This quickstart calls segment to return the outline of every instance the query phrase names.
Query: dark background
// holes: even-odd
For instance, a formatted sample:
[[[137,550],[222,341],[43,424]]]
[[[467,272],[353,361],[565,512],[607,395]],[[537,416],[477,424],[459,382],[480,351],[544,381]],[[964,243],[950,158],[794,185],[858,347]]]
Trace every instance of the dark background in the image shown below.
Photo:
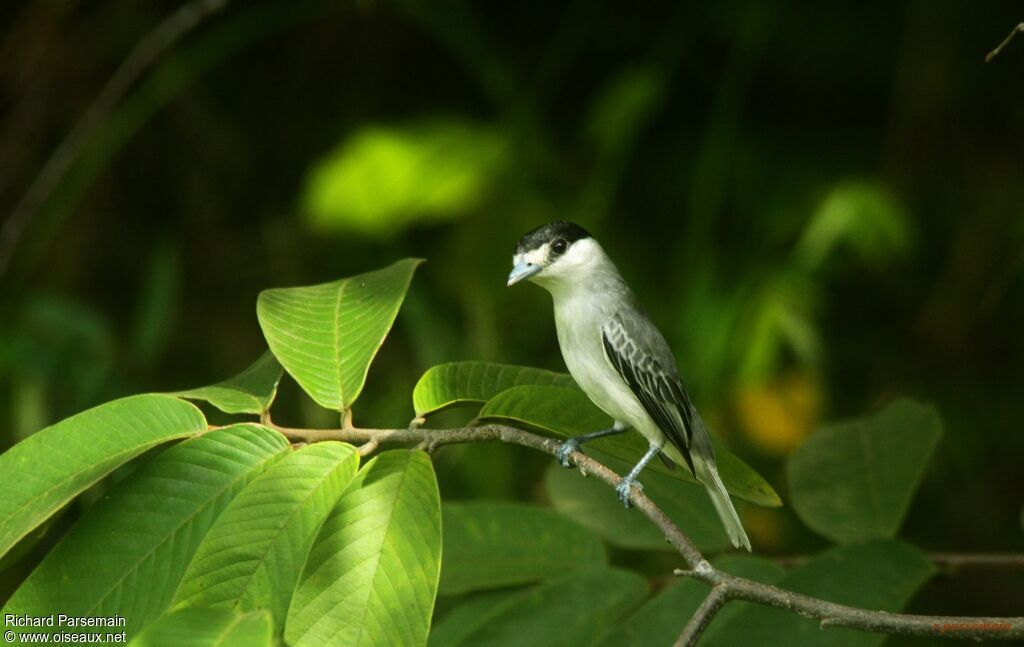
[[[1024,168],[1024,37],[987,65],[983,58],[1024,16],[1024,3],[1008,1],[618,3],[234,2],[176,43],[86,135],[65,176],[17,229],[9,218],[44,165],[138,41],[179,5],[169,2],[37,1],[0,8],[0,344],[0,447],[98,402],[131,393],[198,386],[228,377],[253,361],[265,348],[255,317],[255,296],[266,287],[322,282],[379,267],[405,256],[427,257],[355,412],[357,425],[404,425],[412,416],[410,391],[423,370],[442,361],[480,359],[561,369],[547,294],[532,286],[504,288],[514,242],[524,231],[551,219],[573,219],[590,229],[612,255],[676,351],[682,374],[713,428],[787,498],[782,458],[818,425],[871,411],[896,396],[913,396],[938,406],[946,431],[901,536],[930,551],[1020,551],[1024,494]],[[438,469],[445,497],[542,500],[543,458],[507,447],[472,447],[440,453]],[[915,598],[914,611],[1020,616],[1024,571],[941,575]],[[764,554],[810,553],[826,545],[784,508],[745,515],[753,544]],[[274,416],[280,423],[323,425],[335,422],[285,382]],[[643,568],[650,556],[623,552],[614,559]]]

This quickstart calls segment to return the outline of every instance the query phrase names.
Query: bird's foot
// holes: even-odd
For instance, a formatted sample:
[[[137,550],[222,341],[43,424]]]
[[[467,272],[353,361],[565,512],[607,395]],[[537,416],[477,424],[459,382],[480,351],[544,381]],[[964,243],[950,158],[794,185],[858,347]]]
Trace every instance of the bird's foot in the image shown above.
[[[627,509],[632,506],[631,499],[631,490],[634,486],[639,491],[643,490],[643,485],[639,482],[628,477],[620,482],[615,489],[619,499]]]
[[[569,457],[571,453],[579,450],[581,442],[575,438],[569,438],[562,443],[557,450],[555,455],[557,460],[562,466],[567,468],[571,467]]]

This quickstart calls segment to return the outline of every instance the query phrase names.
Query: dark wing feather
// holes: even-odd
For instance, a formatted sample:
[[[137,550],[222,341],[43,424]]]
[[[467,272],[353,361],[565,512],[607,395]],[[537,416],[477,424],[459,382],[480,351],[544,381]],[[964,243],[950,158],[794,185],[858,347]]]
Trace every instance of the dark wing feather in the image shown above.
[[[615,317],[601,330],[606,357],[622,377],[650,417],[684,457],[692,473],[695,473],[690,451],[693,423],[691,401],[675,369],[675,363],[667,344],[652,323],[640,314],[631,325],[627,325],[619,315]]]

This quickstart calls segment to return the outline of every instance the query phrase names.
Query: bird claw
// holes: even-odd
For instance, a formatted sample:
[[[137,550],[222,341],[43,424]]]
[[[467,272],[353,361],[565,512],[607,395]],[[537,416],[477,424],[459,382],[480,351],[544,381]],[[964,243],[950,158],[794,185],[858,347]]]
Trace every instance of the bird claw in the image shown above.
[[[631,499],[631,490],[634,486],[639,491],[643,491],[643,485],[638,481],[627,479],[623,479],[615,489],[619,499],[627,509],[632,506]]]
[[[555,456],[559,463],[564,467],[568,468],[572,466],[569,459],[570,454],[579,450],[580,445],[579,441],[574,438],[569,438],[562,443],[557,450]]]

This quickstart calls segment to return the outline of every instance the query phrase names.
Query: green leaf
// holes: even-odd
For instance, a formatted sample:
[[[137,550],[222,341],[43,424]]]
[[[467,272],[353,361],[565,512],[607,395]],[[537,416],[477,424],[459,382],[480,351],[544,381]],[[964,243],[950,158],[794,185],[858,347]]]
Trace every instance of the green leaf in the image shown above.
[[[855,607],[893,612],[899,612],[928,578],[934,574],[934,567],[924,555],[911,546],[893,541],[880,540],[867,543],[834,548],[820,554],[782,577],[776,584],[784,589]],[[726,618],[718,617],[700,643],[704,647],[732,647],[736,645],[756,644],[760,647],[870,647],[883,645],[887,636],[839,628],[820,629],[820,621],[801,617],[793,613],[747,603],[744,608]]]
[[[506,647],[572,647],[590,644],[627,609],[640,600],[648,591],[646,580],[634,573],[615,569],[599,568],[545,582],[539,585],[507,593],[494,594],[478,599],[476,595],[464,605],[455,609],[442,619],[431,636],[430,647],[446,647],[492,645]]]
[[[178,589],[173,606],[206,607],[233,607],[240,610],[269,609],[276,626],[283,627],[290,600],[316,532],[358,470],[359,456],[352,446],[336,442],[321,442],[290,453],[258,476],[233,499],[202,541]]]
[[[780,271],[764,278],[753,293],[749,295],[740,316],[741,327],[737,335],[740,341],[737,345],[741,352],[739,375],[741,382],[760,383],[768,381],[794,360],[805,366],[817,365],[821,354],[821,339],[815,323],[817,306],[820,301],[819,287],[808,274],[794,271]]]
[[[440,498],[432,465],[427,455],[422,451],[395,450],[381,453],[360,471],[320,529],[292,601],[285,628],[285,640],[291,645],[423,645],[426,641],[439,579],[441,548]]]
[[[277,389],[283,370],[280,364],[271,352],[267,351],[255,362],[239,374],[229,379],[210,386],[175,392],[170,394],[178,397],[206,401],[223,412],[231,414],[247,413],[252,414],[261,414],[268,410],[276,397]]]
[[[514,386],[525,385],[576,387],[572,377],[566,374],[528,367],[471,361],[449,363],[435,366],[426,371],[414,387],[413,404],[417,416],[424,416],[458,404],[484,403],[499,393]]]
[[[399,127],[374,125],[359,129],[309,171],[303,198],[304,210],[312,225],[321,230],[351,232],[386,238],[417,221],[436,221],[449,220],[469,213],[480,206],[505,158],[505,144],[497,130],[464,121],[437,119]]]
[[[537,587],[517,587],[488,591],[484,591],[465,596],[459,604],[440,617],[440,622],[436,623],[430,633],[428,643],[429,647],[441,647],[463,645],[474,632],[515,604],[523,597],[524,592],[533,590]]]
[[[453,594],[476,590],[531,582],[565,573],[602,565],[607,561],[602,543],[596,537],[571,521],[548,509],[519,504],[476,503],[447,503],[442,507],[444,532],[443,551],[445,557],[441,573],[440,591],[444,594]]]
[[[273,627],[269,612],[255,612],[244,614],[225,609],[201,608],[187,608],[169,614],[155,621],[129,643],[133,647],[269,647],[273,645]]]
[[[360,394],[370,365],[394,321],[420,259],[403,259],[386,268],[324,284],[302,287],[269,289],[260,293],[257,304],[258,319],[271,350],[287,371],[320,406],[341,411],[347,410]]]
[[[598,479],[582,477],[579,471],[566,469],[553,460],[546,470],[545,484],[548,495],[555,509],[612,544],[625,548],[644,550],[675,550],[666,541],[663,533],[651,524],[638,522],[636,511],[624,508],[612,489]],[[666,514],[680,525],[699,548],[707,552],[719,552],[730,548],[731,544],[707,495],[702,489],[681,486],[677,480],[660,472],[652,470],[641,476],[645,494],[653,499]],[[633,464],[610,456],[603,456],[602,461],[611,469],[621,474],[627,473]]]
[[[875,538],[893,538],[897,533],[920,482],[929,459],[942,434],[942,422],[934,408],[909,400],[898,400],[871,417],[823,428],[812,435],[789,457],[787,469],[794,510],[804,523],[820,534],[840,544]]]
[[[705,584],[689,578],[680,579],[648,600],[628,617],[607,633],[599,643],[599,647],[646,647],[652,645],[669,645],[673,644],[690,618],[708,594],[708,588]],[[766,584],[772,584],[780,579],[784,572],[780,566],[764,558],[737,555],[723,557],[712,561],[715,567],[737,576],[744,577]],[[702,645],[722,626],[750,603],[735,601],[725,606],[715,617],[701,641]],[[756,639],[743,644],[757,644]]]
[[[202,432],[208,427],[201,412],[191,404],[167,396],[150,394],[124,398],[85,411],[35,433],[0,456],[0,555],[4,554],[23,537],[81,492],[125,462],[162,443]]]
[[[599,409],[578,389],[538,386],[519,386],[505,390],[487,402],[480,413],[480,419],[523,425],[559,436],[572,436],[607,428],[612,425],[611,419]],[[735,496],[755,504],[774,507],[782,503],[771,486],[750,467],[712,438],[715,444],[717,466],[721,477],[729,492]],[[584,451],[603,461],[609,457],[619,459],[632,465],[641,457],[648,447],[647,442],[637,433],[628,433],[599,439],[585,445]],[[697,483],[685,465],[670,470],[658,461],[653,461],[645,471],[656,471],[679,481]]]
[[[83,516],[13,595],[3,612],[41,616],[56,611],[74,616],[120,615],[126,619],[129,636],[166,610],[186,568],[207,531],[237,493],[266,466],[291,450],[281,434],[256,424],[241,424],[219,429],[171,447],[138,468]]]
[[[845,247],[864,264],[877,269],[883,267],[894,258],[906,252],[914,244],[914,233],[911,220],[902,205],[883,187],[875,182],[849,181],[836,186],[826,197],[808,224],[796,249],[797,256],[804,265],[815,269],[840,247]]]

